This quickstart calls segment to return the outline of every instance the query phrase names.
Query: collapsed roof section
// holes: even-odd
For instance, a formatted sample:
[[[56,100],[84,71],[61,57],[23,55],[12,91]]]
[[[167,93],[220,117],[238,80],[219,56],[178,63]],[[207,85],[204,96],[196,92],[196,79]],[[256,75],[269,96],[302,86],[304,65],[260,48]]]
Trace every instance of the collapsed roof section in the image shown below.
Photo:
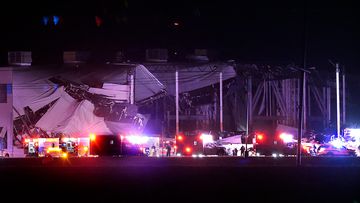
[[[83,66],[71,66],[67,65],[59,66],[49,66],[45,68],[37,67],[33,67],[26,69],[14,69],[13,86],[14,108],[15,109],[14,116],[15,117],[25,114],[24,108],[28,106],[35,112],[44,106],[59,98],[64,90],[69,91],[70,95],[74,97],[72,90],[84,93],[93,95],[120,103],[128,103],[130,98],[130,74],[135,73],[134,81],[135,91],[135,103],[140,102],[165,92],[165,88],[163,84],[142,65],[135,64],[131,65],[127,64],[105,65],[91,65],[87,64]],[[59,86],[64,86],[65,88]]]
[[[68,64],[43,68],[37,67],[31,67],[27,69],[15,69],[14,74],[14,106],[17,112],[15,117],[27,113],[23,109],[28,106],[34,112],[47,105],[45,114],[40,118],[34,119],[37,127],[47,131],[71,135],[81,136],[90,132],[99,134],[118,133],[128,132],[133,130],[142,131],[150,117],[137,114],[137,106],[130,104],[130,89],[133,75],[135,90],[134,98],[136,105],[147,101],[155,99],[167,92],[171,95],[175,95],[175,71],[179,70],[179,79],[180,93],[191,91],[219,83],[221,72],[223,81],[237,76],[233,66],[225,63],[209,63],[207,64],[148,64],[150,71],[145,66],[136,64],[108,64],[104,65],[86,64]],[[155,71],[160,65],[163,71]]]
[[[118,134],[122,133],[129,132],[134,129],[141,131],[143,126],[139,125],[135,121],[127,120],[130,122],[116,121],[118,122],[110,121],[106,121],[104,117],[99,117],[94,114],[95,106],[94,104],[87,100],[78,101],[73,98],[65,92],[49,109],[40,119],[36,124],[36,126],[48,132],[55,133],[60,133],[64,134],[68,136],[79,137],[87,137],[91,133],[99,134],[101,135]]]
[[[175,74],[176,70],[178,71],[179,93],[187,92],[191,91],[212,85],[216,84],[220,82],[220,73],[222,73],[222,80],[224,81],[235,77],[236,73],[233,65],[226,63],[217,62],[219,63],[193,64],[195,63],[189,64],[145,64],[148,70],[154,74],[154,75],[160,82],[166,86],[167,93],[171,95],[175,95]]]

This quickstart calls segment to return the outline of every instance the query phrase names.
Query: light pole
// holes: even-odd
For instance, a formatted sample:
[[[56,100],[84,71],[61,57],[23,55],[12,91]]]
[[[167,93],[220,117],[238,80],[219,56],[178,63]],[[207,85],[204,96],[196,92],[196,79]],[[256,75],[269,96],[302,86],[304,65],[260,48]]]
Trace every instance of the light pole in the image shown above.
[[[343,65],[342,74],[342,94],[343,92],[342,97],[342,123],[345,128],[346,122],[346,91],[345,84],[346,86],[345,77],[345,68]]]
[[[340,72],[339,65],[338,63],[335,64],[336,70],[336,93],[337,109],[337,138],[341,137],[340,136],[340,93],[339,80],[339,76]]]
[[[178,77],[178,70],[176,70],[175,75],[175,80],[176,96],[175,100],[176,104],[176,132],[175,136],[177,136],[179,133],[179,86],[178,82],[179,84]]]
[[[220,95],[220,132],[223,132],[223,78],[222,80],[223,76],[223,75],[221,71],[219,75],[220,89],[219,87]]]
[[[245,144],[245,157],[248,157],[248,149],[247,144],[248,146],[248,140],[251,123],[252,104],[252,78],[250,74],[247,79],[247,86],[246,107],[246,127]]]
[[[335,65],[330,59],[329,61],[330,63],[335,66],[336,70],[336,103],[337,113],[336,117],[337,123],[337,133],[336,137],[339,138],[341,134],[340,131],[341,131],[340,114],[340,81],[339,76],[340,78],[340,72],[339,63],[335,63]],[[344,86],[344,82],[343,80],[343,84]],[[346,94],[342,95],[345,96],[345,95]],[[345,110],[344,108],[343,111]],[[343,79],[344,81],[344,78]]]

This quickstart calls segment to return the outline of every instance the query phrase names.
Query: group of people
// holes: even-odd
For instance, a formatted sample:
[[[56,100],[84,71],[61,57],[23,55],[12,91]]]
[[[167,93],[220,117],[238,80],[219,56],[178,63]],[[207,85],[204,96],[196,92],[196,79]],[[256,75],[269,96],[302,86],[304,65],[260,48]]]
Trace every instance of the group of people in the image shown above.
[[[159,153],[154,145],[152,145],[152,147],[148,149],[148,153],[146,149],[145,151],[146,155],[149,156],[157,156],[158,154]],[[166,145],[165,150],[166,148],[166,156],[169,157],[171,156],[171,149],[172,149],[170,145]]]
[[[240,156],[245,156],[245,148],[246,147],[242,146],[240,148]],[[233,156],[237,156],[238,154],[238,150],[239,149],[235,148],[232,150]]]

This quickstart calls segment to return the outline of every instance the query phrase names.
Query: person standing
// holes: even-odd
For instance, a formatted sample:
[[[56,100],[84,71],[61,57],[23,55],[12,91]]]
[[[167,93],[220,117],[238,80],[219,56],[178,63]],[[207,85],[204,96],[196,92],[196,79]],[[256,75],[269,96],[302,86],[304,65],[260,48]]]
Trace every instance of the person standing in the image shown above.
[[[238,150],[239,149],[235,148],[233,154],[235,156],[237,156]]]
[[[150,151],[150,156],[156,156],[156,152],[155,147],[153,144]]]
[[[171,148],[170,145],[167,145],[166,148],[167,151],[166,156],[169,157],[170,157]]]
[[[244,155],[245,149],[246,148],[242,145],[240,149],[241,152],[241,156],[244,156],[245,154]]]

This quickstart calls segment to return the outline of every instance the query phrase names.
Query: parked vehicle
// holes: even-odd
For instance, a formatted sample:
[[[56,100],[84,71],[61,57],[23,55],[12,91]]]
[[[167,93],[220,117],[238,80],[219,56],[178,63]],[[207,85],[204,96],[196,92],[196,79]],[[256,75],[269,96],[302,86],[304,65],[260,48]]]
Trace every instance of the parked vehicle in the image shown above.
[[[204,146],[204,155],[214,155],[223,156],[227,155],[226,150],[226,149],[224,146],[220,146],[215,143],[209,143]]]
[[[0,157],[5,157],[6,158],[10,157],[10,153],[6,150],[0,150]]]
[[[349,149],[348,148],[344,146],[336,147],[331,144],[323,144],[319,146],[317,150],[317,156],[356,156],[356,154],[355,150]]]

